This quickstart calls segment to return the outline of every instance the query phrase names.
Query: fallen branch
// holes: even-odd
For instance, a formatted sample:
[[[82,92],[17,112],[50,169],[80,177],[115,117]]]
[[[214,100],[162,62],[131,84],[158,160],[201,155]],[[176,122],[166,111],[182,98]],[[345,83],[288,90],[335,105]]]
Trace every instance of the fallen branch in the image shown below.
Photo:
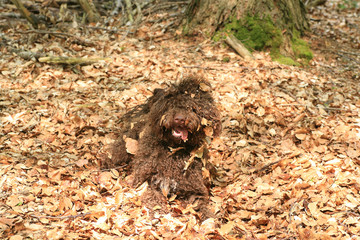
[[[360,54],[359,53],[349,52],[340,50],[337,52],[340,52],[346,54],[357,56],[360,56]]]
[[[18,10],[19,10],[23,17],[25,17],[32,26],[36,29],[38,28],[38,24],[39,22],[35,15],[28,11],[24,6],[20,0],[11,0],[16,6]]]
[[[296,201],[292,203],[288,214],[289,218],[289,223],[291,223],[293,214],[293,210],[296,204],[296,206],[299,206],[299,203],[297,202],[299,202],[303,199],[298,200],[300,201]]]
[[[56,219],[65,219],[70,218],[74,219],[80,217],[82,217],[93,214],[91,212],[89,213],[84,213],[75,215],[63,216],[38,216],[33,214],[29,216],[40,219],[41,218]]]
[[[128,164],[123,165],[119,166],[106,169],[96,170],[93,172],[103,172],[115,170],[120,169],[122,169],[128,166]]]
[[[141,8],[140,4],[136,1],[135,2],[137,14],[137,16],[135,20],[135,24],[138,25],[141,21],[142,17],[143,17]]]
[[[332,111],[347,112],[355,114],[359,114],[359,112],[354,110],[346,109],[342,108],[328,107],[322,105],[318,106],[312,106],[310,107],[305,104],[280,104],[277,106],[301,106],[307,109],[308,108],[322,109],[328,111]]]
[[[248,51],[246,47],[242,44],[240,40],[237,39],[234,35],[230,34],[226,37],[225,42],[233,48],[238,54],[244,58],[254,59],[253,55]]]
[[[280,67],[274,68],[276,67],[259,67],[253,68],[255,67],[239,66],[235,66],[237,67],[224,65],[222,66],[204,66],[194,65],[190,65],[188,66],[183,66],[183,68],[196,68],[206,70],[225,71],[240,72],[244,72],[242,71],[238,71],[238,69],[249,70],[247,71],[264,70],[269,70],[280,69]],[[232,70],[233,69],[235,70]]]
[[[110,60],[106,58],[82,58],[68,57],[52,56],[48,56],[46,57],[41,57],[37,60],[40,62],[42,62],[54,64],[66,64],[71,65],[82,64],[80,65],[88,64],[97,63],[95,62]]]
[[[259,169],[257,169],[252,173],[257,173],[267,170],[272,166],[280,162],[282,160],[278,160],[274,162],[272,162],[266,165]]]
[[[308,9],[314,7],[318,6],[323,5],[325,4],[327,0],[307,0],[303,2],[305,3],[304,4]]]
[[[92,1],[93,0],[79,0],[79,2],[84,11],[86,12],[88,21],[91,22],[98,22],[100,18],[100,14],[97,11]]]
[[[250,175],[259,173],[267,170],[272,166],[280,162],[282,160],[278,160],[273,162],[272,162],[260,168],[250,170],[250,171],[243,172],[239,172],[234,175],[232,179],[227,182],[230,184],[236,182],[241,175]]]
[[[115,0],[115,7],[110,14],[113,16],[118,14],[119,12],[120,7],[122,9],[123,9],[123,5],[121,0]]]
[[[20,18],[21,16],[21,14],[17,13],[9,12],[5,12],[0,14],[0,19],[9,18]]]
[[[128,19],[131,23],[135,21],[134,20],[132,12],[132,5],[130,0],[125,0],[126,10],[128,15]]]
[[[33,58],[38,59],[45,56],[43,55],[45,54],[35,52],[27,51],[17,51],[16,49],[11,52],[15,52],[17,55],[26,60],[31,60]]]
[[[165,2],[160,5],[161,4],[151,4],[151,7],[150,7],[144,11],[143,15],[146,16],[147,16],[159,11],[165,11],[169,9],[174,7],[174,5],[185,5],[189,4],[189,1],[172,1],[170,2]],[[153,1],[147,3],[149,6],[151,2]],[[142,4],[144,5],[142,8],[144,8],[146,4]]]
[[[89,41],[90,40],[85,40],[77,36],[67,33],[62,32],[58,32],[42,30],[29,30],[27,31],[16,31],[17,33],[24,34],[30,34],[34,33],[39,34],[48,34],[53,35],[56,37],[62,36],[74,38],[76,40],[72,42],[74,42],[81,45],[88,46],[95,46],[95,44],[94,43]]]

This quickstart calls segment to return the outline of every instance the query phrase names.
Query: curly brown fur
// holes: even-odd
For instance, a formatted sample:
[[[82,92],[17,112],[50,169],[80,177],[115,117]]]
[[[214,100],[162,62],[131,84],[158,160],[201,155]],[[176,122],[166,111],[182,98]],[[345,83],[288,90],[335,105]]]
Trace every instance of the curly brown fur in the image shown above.
[[[210,92],[210,84],[204,80],[194,77],[187,77],[177,85],[173,85],[167,89],[155,89],[153,96],[144,104],[137,107],[124,116],[123,129],[118,141],[114,144],[111,160],[105,162],[103,167],[111,167],[125,165],[129,165],[129,170],[134,178],[133,184],[136,186],[147,181],[151,191],[158,191],[166,195],[174,194],[188,202],[200,198],[200,205],[206,205],[209,194],[208,188],[209,182],[203,178],[202,170],[203,166],[202,160],[193,156],[193,152],[203,147],[206,138],[220,135],[221,129],[220,116]],[[138,150],[133,154],[127,153],[126,141],[129,137],[138,141]],[[190,158],[195,158],[186,170],[186,166]],[[206,149],[203,158],[207,158]],[[158,196],[156,201],[163,201]]]

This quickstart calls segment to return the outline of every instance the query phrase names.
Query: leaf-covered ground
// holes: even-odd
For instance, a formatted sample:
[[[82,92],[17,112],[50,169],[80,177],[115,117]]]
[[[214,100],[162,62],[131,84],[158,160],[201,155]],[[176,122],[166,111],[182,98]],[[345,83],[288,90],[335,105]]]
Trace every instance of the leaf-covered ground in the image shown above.
[[[25,21],[18,18],[11,26],[1,22],[0,97],[0,239],[266,239],[360,239],[360,70],[360,33],[359,6],[351,5],[352,1],[328,1],[326,5],[310,10],[311,30],[306,37],[313,47],[315,55],[310,67],[300,68],[273,63],[267,53],[254,53],[257,60],[246,62],[226,46],[205,39],[201,36],[188,38],[169,28],[174,20],[167,12],[158,11],[146,17],[146,21],[135,31],[124,28],[111,31],[95,26],[78,26],[64,35],[30,32]],[[201,74],[211,82],[217,104],[222,113],[223,134],[211,144],[211,161],[217,166],[219,175],[211,191],[210,205],[217,217],[200,222],[192,207],[182,208],[175,198],[168,202],[172,213],[151,218],[147,209],[142,205],[140,197],[147,185],[135,189],[129,186],[121,169],[99,171],[98,161],[114,140],[119,118],[135,105],[143,103],[155,88],[164,87],[189,73]],[[61,56],[107,58],[94,64],[80,66],[39,63],[33,56],[27,57],[29,51],[39,54]],[[9,3],[0,8],[1,13],[16,11]],[[116,29],[111,21],[107,23],[108,29]]]

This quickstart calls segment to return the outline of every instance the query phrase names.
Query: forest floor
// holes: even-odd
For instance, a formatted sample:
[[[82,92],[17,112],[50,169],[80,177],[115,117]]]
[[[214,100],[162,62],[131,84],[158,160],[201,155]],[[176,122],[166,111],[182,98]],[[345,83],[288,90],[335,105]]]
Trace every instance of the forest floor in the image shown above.
[[[29,30],[25,20],[12,18],[1,20],[0,69],[0,239],[248,239],[360,239],[360,23],[360,6],[350,5],[357,2],[328,0],[326,5],[311,9],[309,16],[312,30],[304,37],[310,42],[314,53],[314,58],[308,67],[296,67],[281,65],[271,60],[268,53],[254,53],[255,61],[245,61],[229,47],[201,37],[182,37],[180,32],[170,28],[176,19],[170,13],[158,11],[146,16],[143,24],[134,32],[129,28],[115,29],[115,22],[109,21],[102,26],[72,24],[73,30],[69,31],[69,23],[57,24],[58,32]],[[101,171],[98,166],[99,159],[113,141],[119,118],[128,110],[146,100],[155,88],[164,87],[191,73],[200,74],[210,81],[213,87],[213,95],[222,114],[223,131],[220,137],[212,142],[210,150],[211,161],[219,171],[218,181],[211,189],[210,207],[217,216],[201,222],[191,206],[182,208],[176,199],[168,202],[172,213],[150,217],[147,209],[141,204],[140,197],[147,185],[135,189],[129,186],[121,169]],[[65,65],[39,62],[29,51],[41,55],[106,58],[95,63],[84,65]],[[0,6],[0,14],[17,11],[11,3]]]

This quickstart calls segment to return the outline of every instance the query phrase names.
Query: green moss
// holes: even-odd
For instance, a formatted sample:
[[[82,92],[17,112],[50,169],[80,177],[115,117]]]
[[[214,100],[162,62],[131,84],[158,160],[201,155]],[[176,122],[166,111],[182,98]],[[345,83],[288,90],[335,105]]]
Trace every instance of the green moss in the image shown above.
[[[281,54],[279,48],[272,48],[270,52],[270,55],[273,61],[279,62],[281,64],[295,66],[299,66],[300,64],[290,57],[285,56]]]
[[[230,57],[227,56],[223,58],[222,61],[225,62],[230,62]]]
[[[289,57],[287,57],[283,55],[279,55],[275,57],[272,57],[273,60],[281,64],[293,66],[298,66],[301,64],[297,62],[296,61]]]
[[[313,55],[307,43],[299,37],[301,36],[295,29],[291,40],[292,48],[294,54],[293,58],[281,55],[280,53],[280,49],[284,41],[281,29],[277,28],[270,17],[260,18],[257,16],[248,16],[241,20],[231,19],[224,27],[221,31],[219,31],[214,35],[213,40],[218,41],[224,39],[227,33],[232,33],[236,37],[251,51],[270,50],[270,54],[273,60],[283,64],[292,65],[301,65],[299,64],[307,65],[310,60],[312,59]],[[300,58],[300,63],[295,62]]]
[[[292,47],[295,57],[298,58],[303,59],[308,62],[309,61],[313,58],[313,54],[307,42],[303,40],[300,38],[300,34],[296,31],[294,31],[293,34],[292,43]]]
[[[277,28],[275,26],[270,17],[267,17],[262,19],[256,16],[247,16],[244,20],[240,21],[235,19],[231,20],[228,24],[227,23],[222,31],[215,35],[214,40],[220,40],[224,34],[220,34],[224,32],[227,33],[231,32],[236,37],[251,51],[257,50],[261,50],[272,47],[278,47],[281,45],[282,41],[281,31]]]
[[[216,42],[226,39],[225,38],[225,34],[223,32],[217,31],[219,32],[216,32],[214,36],[211,38]]]

